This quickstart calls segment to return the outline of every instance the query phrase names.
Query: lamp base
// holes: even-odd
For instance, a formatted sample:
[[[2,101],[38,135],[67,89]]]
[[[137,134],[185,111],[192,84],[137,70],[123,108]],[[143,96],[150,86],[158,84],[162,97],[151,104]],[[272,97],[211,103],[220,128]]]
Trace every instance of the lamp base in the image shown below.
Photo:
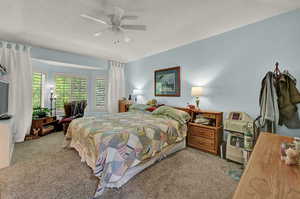
[[[198,96],[195,101],[196,102],[196,106],[199,110],[199,103],[200,101]]]

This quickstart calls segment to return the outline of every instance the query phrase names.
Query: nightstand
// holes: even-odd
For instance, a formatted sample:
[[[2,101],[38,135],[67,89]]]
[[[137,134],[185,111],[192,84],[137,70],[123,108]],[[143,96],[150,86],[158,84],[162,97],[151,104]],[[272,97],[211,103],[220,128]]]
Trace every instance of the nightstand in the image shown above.
[[[187,145],[198,149],[218,155],[220,154],[220,146],[222,142],[223,136],[223,127],[222,123],[223,119],[223,113],[221,112],[205,111],[197,109],[193,110],[192,111],[192,122],[189,122],[188,129],[187,141]],[[205,125],[203,124],[199,124],[194,122],[197,115],[201,115],[203,117],[208,119],[209,120],[209,124]]]
[[[120,114],[122,112],[128,112],[130,104],[132,104],[132,102],[128,100],[119,100],[119,110]]]

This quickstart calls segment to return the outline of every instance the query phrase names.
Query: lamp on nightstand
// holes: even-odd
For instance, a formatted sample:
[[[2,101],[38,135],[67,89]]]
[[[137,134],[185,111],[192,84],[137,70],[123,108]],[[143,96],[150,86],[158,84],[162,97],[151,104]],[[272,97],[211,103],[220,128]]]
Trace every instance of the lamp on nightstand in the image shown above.
[[[203,91],[202,87],[192,87],[191,94],[192,96],[196,98],[195,100],[197,108],[199,109],[199,105],[200,99],[198,98],[202,95],[202,91]]]
[[[137,98],[143,94],[143,91],[140,89],[133,89],[133,94],[135,97],[135,102],[136,104],[138,99]]]

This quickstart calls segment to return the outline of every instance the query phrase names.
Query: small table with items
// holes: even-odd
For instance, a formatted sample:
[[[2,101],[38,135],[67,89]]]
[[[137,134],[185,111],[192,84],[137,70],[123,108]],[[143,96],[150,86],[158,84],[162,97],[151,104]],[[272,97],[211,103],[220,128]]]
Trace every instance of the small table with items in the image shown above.
[[[37,136],[42,136],[55,131],[57,127],[58,123],[56,116],[50,116],[41,118],[34,119],[32,120],[31,133],[32,135]]]
[[[189,123],[188,133],[187,138],[187,145],[192,147],[212,153],[216,155],[220,154],[220,146],[222,142],[223,136],[223,129],[222,122],[223,114],[222,112],[206,111],[198,109],[190,109],[192,114],[192,119]]]

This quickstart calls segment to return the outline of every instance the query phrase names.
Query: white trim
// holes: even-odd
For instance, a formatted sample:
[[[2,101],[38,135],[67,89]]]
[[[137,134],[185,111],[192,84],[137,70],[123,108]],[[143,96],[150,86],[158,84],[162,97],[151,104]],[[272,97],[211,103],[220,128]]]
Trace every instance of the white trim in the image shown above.
[[[63,67],[79,68],[81,69],[98,70],[106,70],[102,67],[98,67],[83,65],[67,63],[59,61],[46,60],[44,59],[32,58],[33,61],[38,61],[36,62],[44,63],[49,65],[53,65]]]

